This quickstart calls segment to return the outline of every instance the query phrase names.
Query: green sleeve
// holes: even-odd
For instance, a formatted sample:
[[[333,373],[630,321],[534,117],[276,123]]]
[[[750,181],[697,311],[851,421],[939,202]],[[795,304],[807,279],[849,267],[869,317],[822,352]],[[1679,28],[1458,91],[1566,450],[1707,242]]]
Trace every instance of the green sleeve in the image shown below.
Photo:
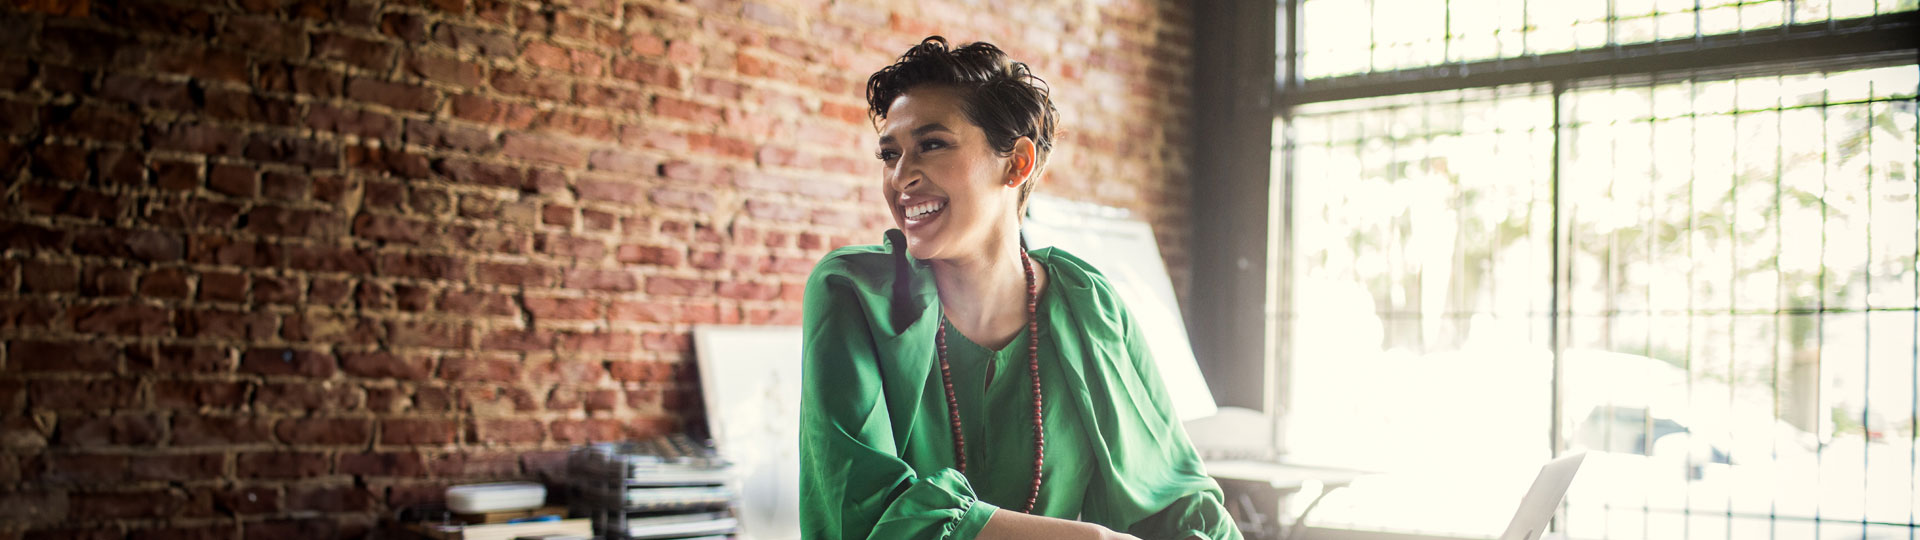
[[[1118,303],[1113,304],[1124,330],[1125,351],[1131,361],[1110,367],[1108,385],[1120,441],[1109,445],[1101,475],[1090,486],[1088,514],[1103,522],[1123,524],[1123,531],[1146,540],[1177,540],[1194,537],[1210,540],[1238,540],[1243,538],[1224,507],[1223,496],[1217,483],[1206,475],[1198,455],[1185,432],[1135,319]]]
[[[806,286],[803,303],[803,381],[800,434],[800,513],[803,536],[807,540],[896,539],[973,539],[997,508],[977,498],[964,476],[949,468],[921,478],[897,453],[897,446],[883,394],[876,349],[861,291],[851,276],[833,271],[831,257],[818,267]]]

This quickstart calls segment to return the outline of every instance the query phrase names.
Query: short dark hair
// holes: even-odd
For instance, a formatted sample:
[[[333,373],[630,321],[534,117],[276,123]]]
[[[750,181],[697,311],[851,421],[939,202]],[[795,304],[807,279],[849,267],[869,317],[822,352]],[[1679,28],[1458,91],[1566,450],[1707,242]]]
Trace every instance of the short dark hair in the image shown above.
[[[1032,74],[1026,63],[1010,60],[1006,53],[988,42],[974,42],[950,49],[945,37],[929,36],[908,50],[894,63],[874,73],[868,80],[867,91],[870,118],[876,122],[885,119],[894,99],[913,88],[925,85],[950,87],[959,92],[964,114],[984,131],[989,145],[1003,155],[1010,153],[1020,137],[1031,138],[1036,150],[1035,165],[1020,193],[1020,204],[1023,208],[1038,176],[1045,166],[1052,147],[1056,115],[1045,81]]]

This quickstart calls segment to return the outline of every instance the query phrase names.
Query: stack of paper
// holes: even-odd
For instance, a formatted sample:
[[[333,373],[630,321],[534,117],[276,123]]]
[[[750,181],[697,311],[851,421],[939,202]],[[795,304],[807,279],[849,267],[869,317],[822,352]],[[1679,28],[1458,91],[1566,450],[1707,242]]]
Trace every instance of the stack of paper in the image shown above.
[[[735,531],[739,523],[731,511],[735,500],[732,465],[716,455],[710,446],[694,442],[686,435],[673,435],[644,441],[590,445],[575,448],[569,457],[568,474],[576,513],[590,516],[597,536],[612,539],[649,540],[653,539],[724,538]]]

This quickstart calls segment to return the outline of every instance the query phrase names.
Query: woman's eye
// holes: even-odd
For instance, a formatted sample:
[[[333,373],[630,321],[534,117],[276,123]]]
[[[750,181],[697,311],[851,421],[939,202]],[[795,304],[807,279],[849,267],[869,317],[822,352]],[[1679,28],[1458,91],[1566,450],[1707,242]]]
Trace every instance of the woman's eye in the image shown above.
[[[946,147],[947,145],[944,141],[934,140],[929,140],[921,143],[921,150],[924,151],[932,150]]]
[[[891,150],[881,150],[875,153],[875,158],[884,161],[892,161],[898,158],[899,154],[897,151]]]

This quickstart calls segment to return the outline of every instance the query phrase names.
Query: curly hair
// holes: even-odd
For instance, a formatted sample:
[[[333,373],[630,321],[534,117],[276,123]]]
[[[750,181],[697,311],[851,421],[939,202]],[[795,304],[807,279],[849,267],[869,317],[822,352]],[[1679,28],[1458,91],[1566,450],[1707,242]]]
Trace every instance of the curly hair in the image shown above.
[[[902,94],[918,86],[933,85],[951,88],[958,91],[964,115],[984,131],[989,145],[1002,155],[1010,155],[1020,137],[1030,138],[1036,149],[1035,164],[1028,181],[1022,184],[1019,201],[1022,209],[1052,149],[1057,114],[1044,80],[1032,74],[1027,64],[1011,60],[1005,52],[990,43],[974,42],[950,49],[945,37],[929,36],[908,50],[894,63],[872,74],[866,84],[870,119],[876,123],[885,119],[894,100]]]

